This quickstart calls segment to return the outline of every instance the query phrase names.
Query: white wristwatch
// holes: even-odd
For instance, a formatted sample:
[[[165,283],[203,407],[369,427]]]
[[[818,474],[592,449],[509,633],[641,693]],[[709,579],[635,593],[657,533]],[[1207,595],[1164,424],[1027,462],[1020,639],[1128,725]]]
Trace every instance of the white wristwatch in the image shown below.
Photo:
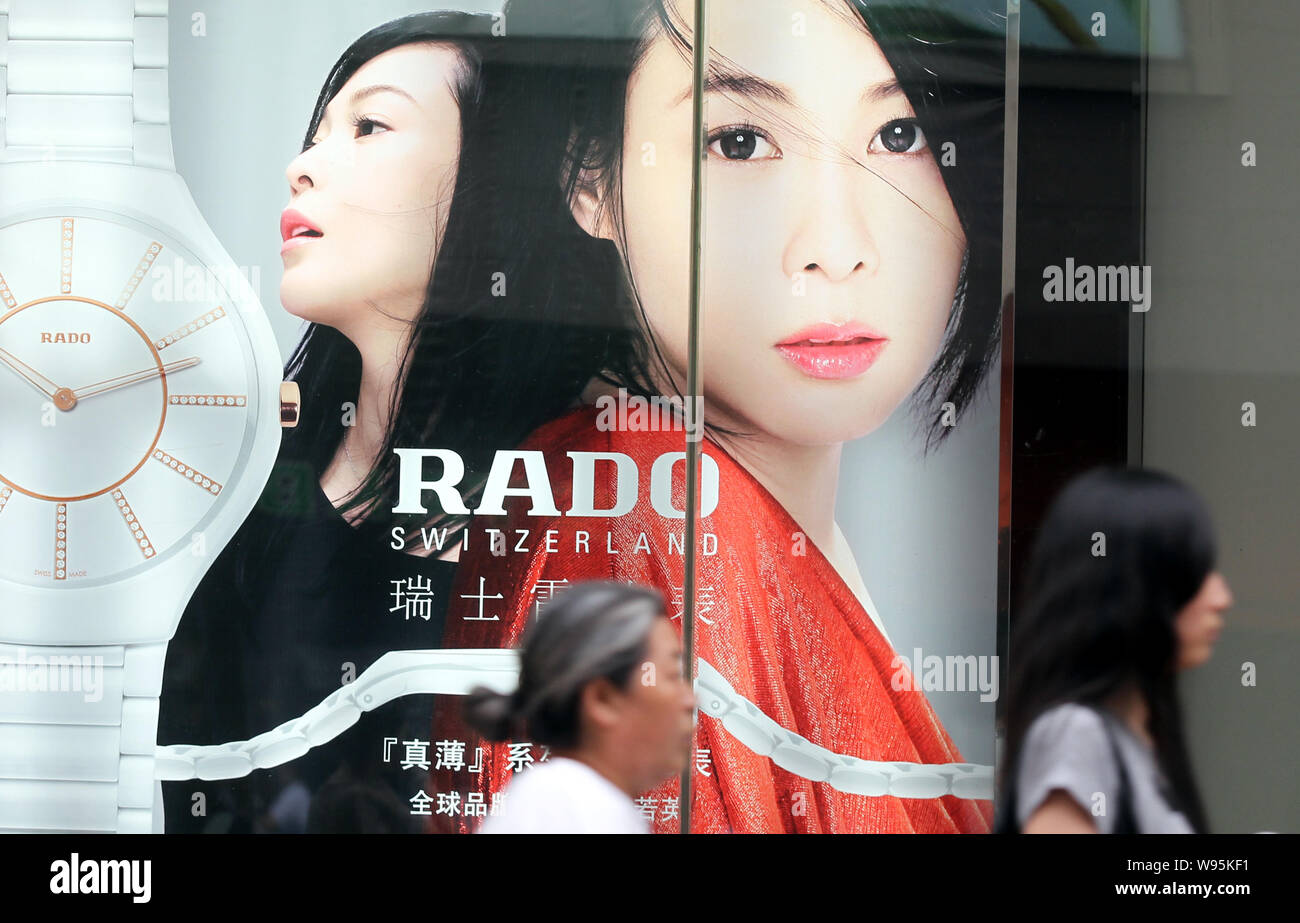
[[[296,386],[283,387],[277,343],[255,294],[207,226],[173,163],[169,123],[167,0],[0,0],[0,831],[152,832],[161,829],[155,762],[159,694],[167,645],[202,575],[254,506],[276,460],[282,426],[296,423]]]

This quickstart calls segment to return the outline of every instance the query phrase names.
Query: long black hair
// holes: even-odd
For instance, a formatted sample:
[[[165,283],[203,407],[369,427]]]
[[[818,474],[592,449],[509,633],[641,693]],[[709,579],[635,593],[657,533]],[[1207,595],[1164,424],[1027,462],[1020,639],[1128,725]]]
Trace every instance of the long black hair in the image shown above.
[[[538,196],[548,191],[519,181],[518,162],[536,152],[535,142],[496,110],[503,95],[496,85],[514,72],[513,44],[491,33],[491,17],[446,11],[407,16],[367,32],[341,56],[323,86],[304,139],[304,149],[314,135],[328,103],[363,64],[389,49],[410,43],[453,40],[463,59],[455,94],[461,113],[461,153],[447,228],[431,272],[425,301],[403,359],[388,433],[378,463],[344,508],[361,507],[371,515],[388,515],[396,501],[397,447],[452,448],[466,460],[468,493],[473,495],[494,449],[512,445],[569,404],[586,381],[587,365],[600,350],[599,335],[585,331],[582,292],[573,290],[584,249],[565,236],[551,236],[556,210]],[[341,404],[355,398],[360,378],[359,353],[342,334],[330,327],[312,324],[287,366],[304,391],[304,415],[291,437],[320,476],[332,459],[342,438]],[[447,522],[439,510],[432,518]]]
[[[975,397],[995,357],[1001,338],[1001,250],[1004,60],[1004,19],[987,2],[971,3],[978,25],[940,10],[918,5],[873,3],[866,0],[823,0],[827,5],[865,26],[879,45],[911,103],[933,153],[950,141],[957,156],[951,163],[937,160],[967,239],[967,249],[948,322],[944,346],[913,394],[913,411],[927,453],[938,446],[954,427],[945,424],[943,404],[950,401],[958,420]],[[692,39],[667,0],[508,0],[504,17],[511,34],[531,36],[537,41],[539,62],[527,81],[511,89],[514,110],[548,114],[552,142],[556,128],[564,129],[567,154],[557,175],[567,199],[586,183],[602,189],[618,234],[623,235],[620,171],[628,81],[655,37],[663,32],[688,56]],[[639,335],[617,339],[603,364],[602,379],[647,397],[660,392],[651,381],[673,382],[673,376],[653,335],[629,273],[623,271],[619,285],[604,296],[615,326]],[[614,243],[602,240],[602,261],[617,259]]]
[[[596,581],[577,584],[552,598],[520,638],[520,676],[515,690],[503,693],[481,686],[472,689],[463,705],[466,722],[488,740],[528,739],[556,748],[572,748],[581,744],[581,693],[591,681],[604,678],[618,688],[627,689],[638,666],[649,657],[649,635],[658,618],[666,617],[663,597],[653,589],[617,582]]]
[[[1004,717],[1003,792],[1008,793],[1029,726],[1040,714],[1057,705],[1072,703],[1104,708],[1118,696],[1136,688],[1146,702],[1157,761],[1171,787],[1172,799],[1197,832],[1205,832],[1205,816],[1187,753],[1176,682],[1178,643],[1174,620],[1214,570],[1217,551],[1212,524],[1204,503],[1188,486],[1168,475],[1154,470],[1098,468],[1077,477],[1057,496],[1045,517],[1032,554],[1023,603],[1012,634]]]
[[[469,507],[481,489],[496,449],[513,445],[575,402],[620,333],[608,323],[606,304],[596,306],[618,269],[575,224],[554,182],[541,183],[531,167],[542,146],[529,132],[546,126],[521,124],[520,113],[501,111],[528,60],[527,48],[493,32],[493,19],[488,15],[443,11],[410,15],[379,26],[360,37],[342,54],[324,82],[304,136],[303,149],[309,144],[330,101],[365,63],[392,48],[421,43],[449,45],[461,58],[452,90],[460,111],[460,154],[446,228],[439,244],[422,305],[401,360],[384,442],[375,464],[339,511],[359,510],[369,528],[463,528],[468,517],[449,514],[435,505],[425,516],[394,515],[398,492],[398,447],[451,449],[461,456],[467,472],[459,487]],[[271,572],[280,531],[313,505],[308,501],[344,438],[344,405],[357,399],[361,373],[361,356],[350,340],[331,326],[311,324],[286,365],[286,376],[298,382],[303,396],[299,426],[286,431],[277,466],[259,507],[273,518],[262,542],[245,544],[239,570],[242,587]]]

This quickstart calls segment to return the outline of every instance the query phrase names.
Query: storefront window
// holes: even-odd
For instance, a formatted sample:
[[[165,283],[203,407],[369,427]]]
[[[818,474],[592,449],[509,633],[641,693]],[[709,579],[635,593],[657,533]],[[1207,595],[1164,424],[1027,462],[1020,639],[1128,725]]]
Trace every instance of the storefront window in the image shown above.
[[[484,0],[432,12],[413,2],[69,3],[62,17],[29,0],[0,2],[0,667],[0,829],[48,831],[470,833],[509,810],[510,783],[575,750],[539,738],[514,651],[565,590],[596,580],[659,593],[698,712],[689,746],[630,799],[641,824],[654,833],[990,832],[1015,629],[1047,508],[1071,478],[1098,466],[1153,467],[1182,479],[1207,501],[1236,603],[1212,665],[1182,680],[1187,745],[1213,830],[1284,829],[1290,821],[1286,662],[1295,650],[1289,381],[1287,218],[1297,206],[1284,176],[1293,99],[1272,68],[1293,55],[1290,7],[1186,0]],[[70,657],[89,687],[52,687],[51,665]],[[627,689],[660,682],[645,661],[616,678]]]

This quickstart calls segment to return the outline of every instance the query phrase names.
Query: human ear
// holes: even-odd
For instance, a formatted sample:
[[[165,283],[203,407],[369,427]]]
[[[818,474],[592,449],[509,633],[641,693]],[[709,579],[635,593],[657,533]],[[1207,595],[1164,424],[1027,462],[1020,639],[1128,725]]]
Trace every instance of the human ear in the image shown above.
[[[581,696],[582,710],[590,721],[599,726],[613,726],[621,720],[621,699],[618,688],[606,678],[601,677],[588,682],[584,688]]]
[[[590,168],[582,167],[578,172],[573,191],[569,198],[569,206],[576,223],[592,238],[613,240],[609,232],[604,199],[601,189],[601,185]]]

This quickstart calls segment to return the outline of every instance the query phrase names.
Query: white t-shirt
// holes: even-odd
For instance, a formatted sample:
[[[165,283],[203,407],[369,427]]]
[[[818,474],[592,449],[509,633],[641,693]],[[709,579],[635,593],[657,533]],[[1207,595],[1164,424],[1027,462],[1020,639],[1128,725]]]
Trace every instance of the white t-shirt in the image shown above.
[[[628,795],[587,764],[569,758],[552,756],[546,762],[534,764],[513,778],[506,787],[500,813],[488,817],[477,832],[487,834],[581,833],[651,833],[648,822]]]
[[[1134,822],[1140,833],[1189,834],[1195,832],[1185,815],[1171,806],[1165,778],[1159,769],[1153,750],[1120,720],[1079,704],[1065,703],[1045,711],[1032,722],[1025,737],[1017,783],[1017,820],[1022,826],[1056,787],[1065,790],[1082,809],[1092,815],[1100,833],[1112,833],[1117,825],[1121,778],[1106,735],[1104,720],[1116,730],[1116,745],[1124,764]]]

